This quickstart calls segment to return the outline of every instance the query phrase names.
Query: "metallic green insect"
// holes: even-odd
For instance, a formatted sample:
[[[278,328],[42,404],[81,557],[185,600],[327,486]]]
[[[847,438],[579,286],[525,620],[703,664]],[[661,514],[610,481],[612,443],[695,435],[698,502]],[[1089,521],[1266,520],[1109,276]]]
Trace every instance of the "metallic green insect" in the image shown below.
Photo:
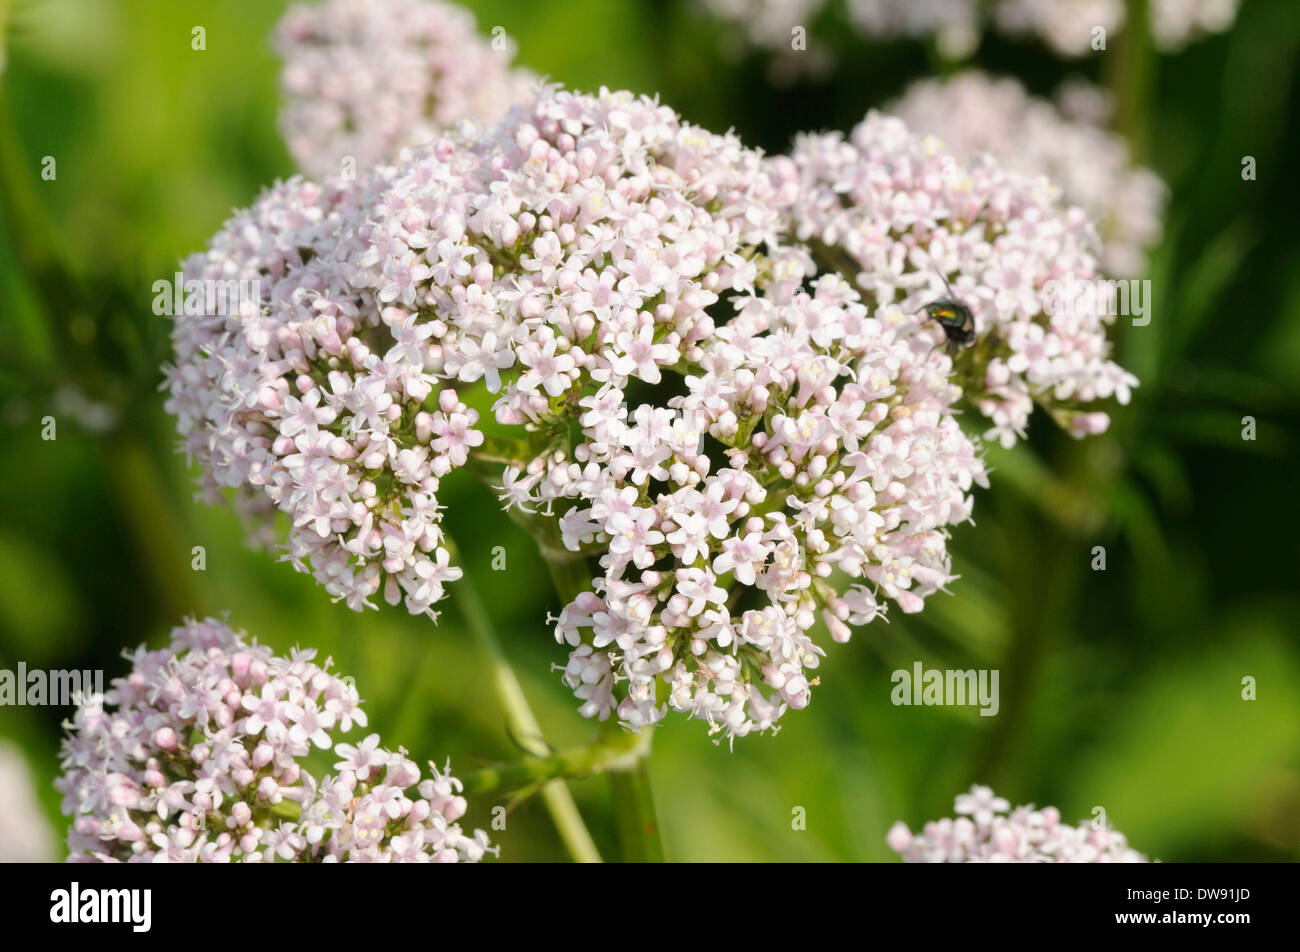
[[[973,345],[976,339],[974,319],[970,308],[958,299],[942,273],[936,271],[947,288],[950,296],[936,300],[922,307],[916,312],[925,311],[928,317],[939,323],[944,332],[951,352],[960,347],[967,347]]]

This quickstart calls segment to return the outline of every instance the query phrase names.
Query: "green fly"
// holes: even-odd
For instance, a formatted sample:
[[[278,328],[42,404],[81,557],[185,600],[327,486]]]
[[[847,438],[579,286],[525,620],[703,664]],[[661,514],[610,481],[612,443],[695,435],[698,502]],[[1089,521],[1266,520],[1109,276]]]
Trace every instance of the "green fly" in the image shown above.
[[[948,291],[949,297],[941,298],[922,307],[913,313],[926,312],[928,318],[935,320],[941,327],[947,339],[949,353],[955,353],[956,348],[972,346],[976,339],[974,319],[971,310],[966,304],[959,300],[943,274],[936,270]]]

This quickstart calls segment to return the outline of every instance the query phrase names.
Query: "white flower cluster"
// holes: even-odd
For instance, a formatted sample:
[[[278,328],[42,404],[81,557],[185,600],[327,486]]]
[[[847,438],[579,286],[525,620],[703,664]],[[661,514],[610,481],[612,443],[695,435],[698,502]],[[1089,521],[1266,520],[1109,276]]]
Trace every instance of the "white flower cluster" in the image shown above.
[[[334,744],[334,734],[367,724],[354,686],[314,660],[313,650],[297,650],[282,658],[215,619],[176,627],[169,647],[152,652],[141,646],[131,655],[132,671],[102,696],[82,700],[61,750],[64,773],[56,783],[73,823],[67,836],[71,862],[439,862],[478,861],[489,848],[485,832],[465,836],[455,821],[467,811],[458,780],[432,766],[427,779],[404,753],[383,750],[375,733],[358,745]],[[334,747],[336,773],[317,780],[303,763],[314,748],[328,750]]]
[[[221,313],[177,314],[173,330],[175,363],[166,369],[167,409],[175,416],[188,453],[202,465],[201,484],[213,500],[221,487],[235,487],[247,513],[267,520],[277,507],[290,516],[288,555],[297,570],[310,571],[331,595],[361,609],[379,590],[391,605],[403,600],[411,613],[428,612],[443,595],[443,583],[460,577],[443,546],[436,495],[440,477],[466,462],[468,450],[482,442],[475,413],[450,388],[435,393],[436,378],[425,370],[426,350],[433,325],[390,301],[413,301],[411,284],[430,270],[416,259],[423,249],[411,233],[407,243],[376,228],[368,257],[338,245],[337,232],[363,214],[357,188],[339,180],[321,187],[295,178],[268,190],[251,209],[235,214],[206,250],[185,262],[185,281],[260,281],[261,299]],[[342,280],[341,265],[370,272],[383,249],[388,274],[366,300]]]
[[[817,278],[813,291],[789,290],[737,298],[736,315],[687,352],[686,394],[670,400],[668,408],[640,405],[629,416],[625,394],[610,388],[582,401],[584,443],[569,466],[551,467],[543,496],[561,493],[580,500],[560,521],[569,547],[597,542],[606,573],[596,590],[567,606],[557,632],[576,648],[565,673],[588,712],[604,716],[616,705],[620,721],[635,728],[656,721],[668,707],[701,719],[730,737],[770,728],[785,708],[806,706],[822,651],[809,636],[819,616],[839,642],[884,611],[886,598],[910,613],[951,578],[946,550],[947,526],[969,519],[972,483],[984,483],[983,467],[949,410],[960,391],[947,381],[950,359],[870,318],[856,293],[837,275]],[[773,262],[778,273],[797,275],[802,265],[794,255]],[[839,594],[829,581],[836,572],[858,581]],[[614,684],[628,681],[621,701],[614,699]]]
[[[1119,277],[1139,276],[1145,270],[1148,251],[1160,238],[1167,189],[1155,172],[1133,165],[1126,141],[1095,123],[1068,118],[1050,102],[1030,96],[1018,80],[969,71],[945,80],[924,79],[911,85],[897,101],[883,108],[904,120],[916,132],[936,134],[958,157],[988,151],[1004,166],[1032,175],[1042,175],[1061,187],[1064,201],[1083,207],[1097,227],[1103,243],[1100,265],[1107,274]],[[1076,87],[1069,91],[1070,99],[1077,103],[1086,92]]]
[[[751,44],[758,47],[789,50],[793,39],[792,30],[799,26],[808,29],[826,0],[703,0],[713,15],[740,27]]]
[[[804,61],[812,59],[816,62],[803,70],[813,71],[828,64],[826,36],[816,24],[831,4],[826,0],[698,0],[713,16],[739,27],[750,45],[775,53],[781,61],[785,75],[800,71]],[[978,0],[844,0],[849,23],[864,37],[887,39],[902,36],[914,38],[935,35],[937,42],[946,55],[959,58],[969,55],[979,43],[981,26]],[[803,28],[805,44],[802,49],[793,45],[795,28]]]
[[[1124,28],[1127,17],[1124,0],[998,0],[993,9],[993,18],[999,29],[1005,33],[1035,35],[1057,54],[1066,57],[1082,57],[1094,51],[1093,43],[1097,36],[1109,37]]]
[[[444,137],[400,167],[381,167],[356,187],[288,182],[233,220],[187,271],[206,276],[260,276],[272,289],[261,312],[178,318],[170,407],[210,487],[231,486],[291,514],[290,556],[356,609],[377,592],[426,612],[458,570],[449,566],[437,524],[437,480],[471,456],[500,465],[502,500],[529,518],[556,518],[566,547],[599,557],[601,575],[559,614],[556,636],[573,648],[564,674],[588,714],[640,728],[677,709],[732,737],[770,728],[786,708],[805,706],[822,651],[809,635],[819,617],[838,641],[894,604],[910,613],[952,577],[946,552],[947,527],[969,520],[971,486],[984,483],[984,468],[952,409],[969,384],[1004,441],[1023,431],[1032,395],[1079,428],[1077,404],[1125,391],[1132,379],[1106,360],[1102,324],[1044,316],[1042,281],[1058,272],[1093,273],[1083,212],[1063,209],[1045,184],[1002,170],[987,157],[948,167],[932,140],[913,137],[898,121],[871,116],[847,143],[836,136],[804,139],[791,157],[767,158],[736,140],[683,123],[670,108],[624,92],[580,95],[549,87],[486,135]],[[972,305],[982,341],[952,358],[939,325],[913,312],[941,294],[945,275]],[[509,434],[485,446],[474,414],[442,380],[462,388],[480,381],[495,395],[494,422]]]
[[[1152,34],[1157,47],[1166,52],[1177,51],[1197,39],[1208,34],[1221,33],[1229,30],[1235,21],[1240,0],[1151,0],[1148,12]]]
[[[993,8],[996,24],[1005,32],[1036,34],[1059,55],[1077,57],[1093,52],[1097,29],[1104,30],[1107,37],[1125,28],[1126,10],[1124,0],[999,0]],[[1208,34],[1224,32],[1234,23],[1240,0],[1150,0],[1147,10],[1147,22],[1155,46],[1163,52],[1176,52],[1191,42]]]
[[[529,72],[511,67],[515,46],[500,27],[489,42],[478,35],[473,15],[461,6],[436,0],[327,0],[291,6],[279,24],[274,43],[285,62],[280,82],[287,101],[280,120],[287,146],[300,168],[313,175],[338,174],[349,157],[362,170],[397,157],[401,148],[425,143],[462,120],[491,124],[513,104],[530,98],[537,79]]]
[[[1058,189],[1045,179],[1007,170],[986,153],[954,158],[936,137],[914,135],[901,120],[872,112],[847,138],[837,133],[802,136],[792,151],[800,179],[798,197],[789,213],[794,233],[820,262],[837,268],[855,280],[871,312],[887,324],[937,343],[944,338],[938,324],[925,318],[925,303],[950,296],[947,288],[972,312],[977,342],[959,351],[955,365],[969,401],[994,424],[985,435],[1009,446],[1024,434],[1034,402],[1039,401],[1076,435],[1101,432],[1109,424],[1106,413],[1085,411],[1084,405],[1113,396],[1125,404],[1137,380],[1110,360],[1104,325],[1115,317],[1100,295],[1087,307],[1053,307],[1051,282],[1088,282],[1098,277],[1095,230],[1082,208],[1062,205]]]
[[[1090,55],[1099,36],[1109,37],[1125,28],[1127,16],[1124,0],[971,0],[844,0],[848,19],[861,36],[882,40],[932,37],[945,56],[955,59],[967,58],[978,46],[984,29],[990,26],[1005,34],[1036,36],[1059,56],[1074,58]],[[741,26],[753,46],[774,51],[787,59],[822,54],[826,43],[811,29],[829,0],[701,0],[713,15]],[[1226,31],[1233,24],[1240,0],[1151,0],[1148,17],[1154,42],[1162,51],[1173,52],[1202,35]],[[791,30],[798,25],[809,30],[808,52],[791,50]]]
[[[955,58],[967,56],[978,46],[981,33],[979,0],[846,0],[849,18],[861,34],[867,37],[884,39],[902,36],[912,38],[934,35],[936,43],[945,55]]]
[[[995,796],[990,788],[976,785],[968,793],[955,797],[955,812],[960,816],[927,822],[920,833],[913,834],[904,823],[898,822],[889,830],[886,840],[890,848],[899,853],[905,862],[924,863],[971,863],[994,862],[1043,863],[1148,863],[1146,857],[1129,847],[1123,834],[1106,828],[1095,828],[1091,821],[1083,821],[1077,827],[1062,823],[1059,810],[1051,806],[1038,811],[1031,806],[1022,806],[1012,810],[1006,799]]]

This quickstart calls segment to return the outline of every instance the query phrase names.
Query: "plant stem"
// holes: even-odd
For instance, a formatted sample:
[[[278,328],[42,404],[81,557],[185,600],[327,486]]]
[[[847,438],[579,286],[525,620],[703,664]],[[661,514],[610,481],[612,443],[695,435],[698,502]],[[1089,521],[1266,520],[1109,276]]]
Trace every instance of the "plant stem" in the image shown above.
[[[541,547],[542,553],[561,601],[567,604],[583,593],[591,589],[592,577],[588,569],[585,557],[575,553],[545,549]]]
[[[449,587],[467,625],[487,656],[496,692],[507,714],[513,736],[534,756],[545,757],[548,751],[539,724],[528,703],[522,687],[504,655],[488,614],[467,574]],[[600,862],[601,858],[569,790],[562,779],[552,779],[543,784],[540,793],[554,824],[570,855],[577,862]],[[454,556],[456,550],[449,537],[444,541]]]
[[[476,784],[493,785],[527,784],[548,777],[607,773],[610,779],[611,801],[623,862],[663,862],[664,855],[646,766],[653,729],[647,726],[635,735],[621,729],[613,717],[602,726],[594,745],[549,755],[535,750],[536,757],[474,775]],[[567,604],[592,587],[592,576],[584,554],[565,549],[555,519],[529,517],[510,509],[512,519],[530,533],[548,567],[561,602]]]
[[[484,768],[462,778],[466,793],[481,794],[515,790],[558,778],[577,778],[612,771],[630,769],[640,762],[649,735],[621,732],[619,736],[612,736],[587,746],[568,748],[542,756],[529,756],[507,763]]]
[[[648,758],[653,728],[648,726],[642,728],[638,736],[643,738],[641,751],[630,764],[609,770],[611,796],[617,833],[620,845],[620,857],[623,862],[664,863],[664,854],[654,802],[648,774]]]
[[[1115,129],[1128,140],[1134,161],[1140,162],[1145,159],[1147,151],[1147,112],[1151,90],[1153,60],[1150,37],[1148,0],[1130,0],[1125,28],[1118,38],[1118,48],[1107,61],[1107,79],[1115,104]]]
[[[483,444],[475,450],[472,455],[477,460],[488,463],[524,466],[535,455],[525,441],[505,437],[489,435],[485,437]]]

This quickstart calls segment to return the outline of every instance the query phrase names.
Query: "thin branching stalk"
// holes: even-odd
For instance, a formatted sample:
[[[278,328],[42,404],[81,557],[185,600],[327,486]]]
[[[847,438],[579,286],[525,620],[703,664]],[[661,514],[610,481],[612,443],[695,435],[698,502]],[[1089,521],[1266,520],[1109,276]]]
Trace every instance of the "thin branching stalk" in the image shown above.
[[[494,688],[509,719],[512,735],[535,757],[544,757],[549,753],[539,724],[529,705],[521,685],[505,656],[489,616],[467,574],[449,587],[466,624],[486,655],[491,671]],[[562,778],[545,781],[539,792],[570,855],[577,862],[601,862],[601,857],[571,794]],[[448,536],[446,543],[455,555],[455,548]],[[464,570],[463,560],[457,559]]]
[[[614,771],[633,770],[643,759],[649,739],[648,733],[635,734],[619,732],[587,746],[567,748],[544,755],[524,757],[513,761],[483,768],[462,778],[466,794],[485,794],[516,791],[559,778],[578,778]]]

